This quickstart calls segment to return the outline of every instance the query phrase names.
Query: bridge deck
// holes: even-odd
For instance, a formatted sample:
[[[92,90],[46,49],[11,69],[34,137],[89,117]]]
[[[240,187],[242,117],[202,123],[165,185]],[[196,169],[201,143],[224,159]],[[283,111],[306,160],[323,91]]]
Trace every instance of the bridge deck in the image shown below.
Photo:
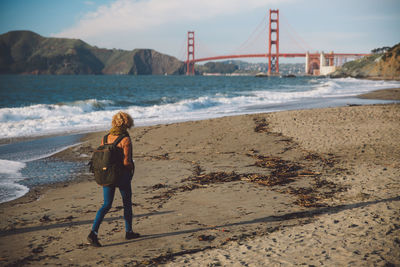
[[[229,55],[217,56],[211,57],[199,58],[192,60],[189,61],[191,62],[200,62],[205,61],[220,60],[224,59],[245,58],[266,58],[270,55],[268,54],[242,54],[238,55]],[[337,56],[342,57],[349,57],[366,56],[371,54],[353,53],[326,53],[328,54],[324,54],[325,58],[329,58]],[[279,53],[279,57],[291,58],[300,57],[305,57],[307,53]],[[310,53],[309,56],[312,57],[316,56],[320,56],[320,54],[318,53]],[[272,54],[271,56],[276,57],[276,54]]]

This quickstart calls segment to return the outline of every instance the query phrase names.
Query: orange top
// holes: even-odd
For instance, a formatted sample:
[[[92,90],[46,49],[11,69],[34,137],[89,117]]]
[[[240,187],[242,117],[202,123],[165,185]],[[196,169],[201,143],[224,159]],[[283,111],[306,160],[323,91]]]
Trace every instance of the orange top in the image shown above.
[[[117,144],[117,147],[121,148],[123,151],[123,155],[124,155],[123,159],[123,163],[126,168],[130,170],[134,169],[133,168],[132,161],[132,144],[131,140],[129,136],[125,137]],[[107,138],[107,143],[110,144],[114,142],[118,137],[117,135],[113,135],[109,134]],[[103,145],[103,140],[102,138],[101,145]]]

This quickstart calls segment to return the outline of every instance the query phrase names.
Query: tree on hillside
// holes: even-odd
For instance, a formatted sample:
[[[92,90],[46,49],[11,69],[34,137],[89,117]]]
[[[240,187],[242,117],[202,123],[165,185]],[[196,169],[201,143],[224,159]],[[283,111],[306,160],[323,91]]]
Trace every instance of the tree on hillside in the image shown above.
[[[224,73],[222,74],[228,73],[232,73],[238,70],[238,66],[234,64],[228,64],[216,62],[209,62],[204,65],[207,69],[207,72],[212,73]]]
[[[384,53],[388,51],[388,49],[389,51],[391,47],[385,46],[384,47],[372,49],[371,52],[371,53],[375,54]]]

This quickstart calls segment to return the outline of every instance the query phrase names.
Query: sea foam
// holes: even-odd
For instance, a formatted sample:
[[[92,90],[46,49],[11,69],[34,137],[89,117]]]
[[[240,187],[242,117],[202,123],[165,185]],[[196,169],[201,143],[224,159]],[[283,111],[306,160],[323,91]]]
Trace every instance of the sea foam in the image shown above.
[[[79,100],[54,104],[40,104],[18,107],[0,108],[0,138],[6,138],[80,132],[102,130],[109,127],[113,114],[118,110],[123,110],[129,113],[134,117],[136,125],[148,125],[158,123],[168,123],[178,121],[203,119],[229,115],[235,115],[247,113],[274,111],[268,107],[280,105],[283,110],[286,106],[298,102],[302,108],[307,108],[304,104],[311,100],[321,100],[329,98],[349,97],[378,89],[398,87],[400,83],[396,82],[362,80],[350,78],[337,79],[317,78],[312,78],[302,82],[298,82],[294,79],[270,80],[266,79],[264,83],[255,84],[253,88],[244,89],[253,84],[243,83],[243,90],[231,92],[217,91],[205,95],[200,92],[184,99],[178,95],[160,96],[151,95],[147,98],[143,98],[139,104],[137,97],[129,98],[121,96],[122,101],[93,99],[85,100]]]
[[[0,159],[0,203],[10,201],[14,199],[18,198],[26,194],[29,190],[29,188],[23,185],[16,183],[24,178],[20,172],[26,165],[25,163],[14,161]]]
[[[20,170],[24,168],[26,165],[26,164],[22,162],[12,161],[8,160],[0,159],[0,174],[2,174],[13,175],[16,179],[21,178]]]

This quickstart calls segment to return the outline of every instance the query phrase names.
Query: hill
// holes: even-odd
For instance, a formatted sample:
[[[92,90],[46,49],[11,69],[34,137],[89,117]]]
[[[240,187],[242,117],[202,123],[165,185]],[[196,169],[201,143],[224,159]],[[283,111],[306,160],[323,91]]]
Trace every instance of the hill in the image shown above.
[[[227,61],[213,62],[209,62],[203,65],[196,65],[196,72],[201,74],[206,73],[212,73],[229,74],[233,73],[254,75],[260,72],[267,72],[268,68],[268,63],[254,63],[238,60],[225,60]],[[300,75],[304,74],[305,64],[303,63],[279,63],[279,69],[281,74],[293,74]]]
[[[383,53],[374,54],[357,60],[345,63],[342,67],[329,76],[335,78],[343,77],[366,78],[398,79],[400,79],[400,43],[391,48],[387,51]]]
[[[267,59],[263,59],[264,63],[260,62],[258,63],[254,63],[238,60],[233,60],[223,61],[220,63],[233,64],[234,64],[238,66],[238,72],[250,73],[255,74],[261,72],[267,72],[268,70],[268,66]],[[279,66],[279,72],[282,74],[293,74],[300,75],[304,74],[305,64],[306,63],[280,63]]]
[[[78,39],[56,38],[47,38],[30,31],[13,31],[0,35],[0,73],[24,74],[125,74],[140,75],[157,74],[161,75],[166,74],[183,74],[185,66],[184,63],[175,58],[150,49],[137,49],[130,51],[115,49],[101,49],[90,45]]]

